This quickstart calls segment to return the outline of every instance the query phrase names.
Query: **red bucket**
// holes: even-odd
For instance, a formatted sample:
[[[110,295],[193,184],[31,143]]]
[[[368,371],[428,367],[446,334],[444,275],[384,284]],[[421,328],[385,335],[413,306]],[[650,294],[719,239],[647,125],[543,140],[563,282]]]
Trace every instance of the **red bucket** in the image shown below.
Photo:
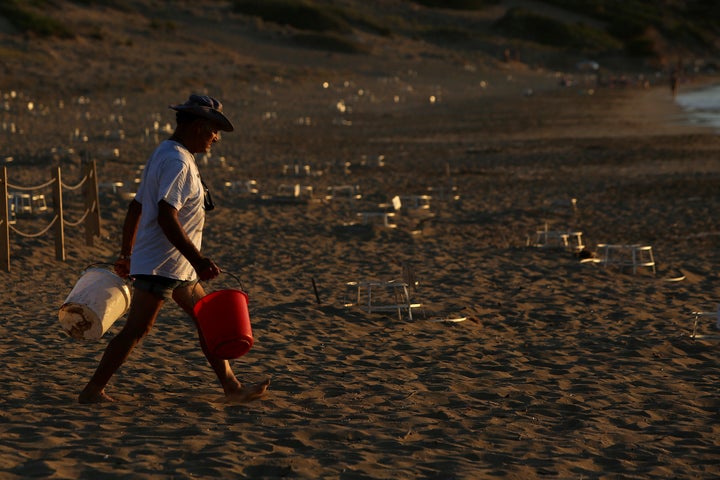
[[[248,295],[240,290],[228,289],[213,292],[200,299],[194,306],[194,312],[199,324],[201,332],[210,351],[218,357],[225,359],[232,359],[237,358],[247,353],[253,345],[253,340],[248,305]]]

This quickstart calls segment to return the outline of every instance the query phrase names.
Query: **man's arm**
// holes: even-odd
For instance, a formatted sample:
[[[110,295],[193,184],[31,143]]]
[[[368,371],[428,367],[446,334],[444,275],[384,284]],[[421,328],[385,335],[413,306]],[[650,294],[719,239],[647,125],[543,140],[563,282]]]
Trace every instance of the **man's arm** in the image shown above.
[[[158,218],[158,223],[168,239],[193,266],[201,280],[208,280],[216,277],[220,274],[220,270],[211,259],[204,257],[192,242],[183,228],[178,219],[178,212],[175,208],[162,199],[159,203]]]
[[[121,248],[120,255],[128,257],[131,255],[142,211],[142,205],[137,200],[132,199],[128,207],[128,209],[123,226]]]
[[[128,277],[130,270],[130,258],[135,240],[140,218],[142,211],[142,205],[134,199],[129,204],[123,226],[120,254],[115,263],[115,270],[117,274],[123,278]]]

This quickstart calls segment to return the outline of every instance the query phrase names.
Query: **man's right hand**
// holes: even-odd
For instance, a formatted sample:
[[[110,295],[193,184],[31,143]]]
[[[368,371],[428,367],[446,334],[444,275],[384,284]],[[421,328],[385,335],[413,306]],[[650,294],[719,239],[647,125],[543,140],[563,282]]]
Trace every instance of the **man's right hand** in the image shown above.
[[[209,258],[204,258],[193,264],[200,280],[205,281],[213,279],[217,277],[221,273],[221,269]]]

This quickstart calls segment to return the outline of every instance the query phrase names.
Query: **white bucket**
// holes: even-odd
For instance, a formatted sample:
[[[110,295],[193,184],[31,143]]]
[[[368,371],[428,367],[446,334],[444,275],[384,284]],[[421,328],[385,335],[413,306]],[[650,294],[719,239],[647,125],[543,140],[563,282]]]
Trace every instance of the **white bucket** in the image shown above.
[[[129,308],[131,296],[129,288],[121,278],[108,269],[100,268],[87,268],[70,293],[61,307],[58,314],[60,323],[65,332],[75,339],[98,340]]]

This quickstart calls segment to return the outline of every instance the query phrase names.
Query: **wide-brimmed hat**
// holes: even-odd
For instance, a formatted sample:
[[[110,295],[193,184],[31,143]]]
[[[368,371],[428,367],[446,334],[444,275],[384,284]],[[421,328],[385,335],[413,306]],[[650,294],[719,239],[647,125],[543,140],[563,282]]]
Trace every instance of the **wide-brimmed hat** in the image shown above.
[[[209,96],[204,96],[192,94],[186,102],[182,104],[168,106],[173,110],[186,112],[213,121],[219,130],[231,132],[235,129],[232,124],[222,113],[222,106],[221,102],[214,98]]]

